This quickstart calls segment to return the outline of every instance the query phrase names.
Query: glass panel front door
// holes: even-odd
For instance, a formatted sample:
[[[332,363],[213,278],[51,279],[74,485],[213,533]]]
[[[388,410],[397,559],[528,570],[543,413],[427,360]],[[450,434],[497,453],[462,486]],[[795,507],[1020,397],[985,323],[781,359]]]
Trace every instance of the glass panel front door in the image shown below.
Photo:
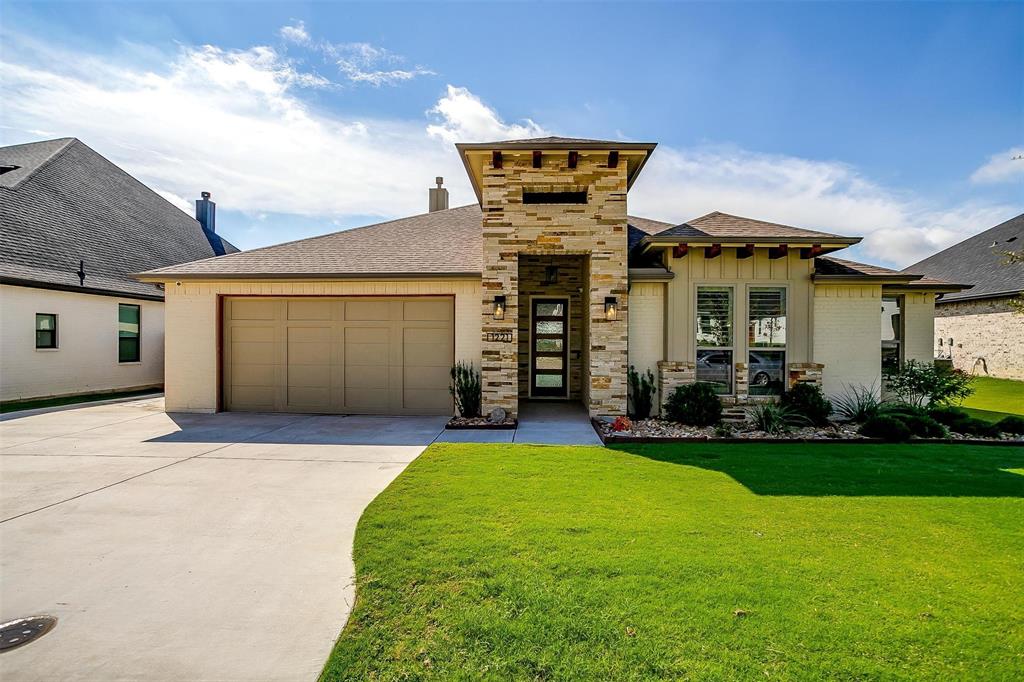
[[[531,397],[568,397],[567,374],[568,360],[568,299],[532,299],[531,306],[531,360],[530,367]]]

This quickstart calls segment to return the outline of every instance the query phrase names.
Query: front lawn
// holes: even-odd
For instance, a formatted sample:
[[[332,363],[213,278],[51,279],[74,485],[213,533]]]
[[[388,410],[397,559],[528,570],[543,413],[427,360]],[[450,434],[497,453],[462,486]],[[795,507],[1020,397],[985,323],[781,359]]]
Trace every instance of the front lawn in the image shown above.
[[[324,680],[413,679],[823,679],[1019,679],[1024,659],[1024,448],[944,445],[708,444],[601,447],[439,444],[431,447],[370,505],[359,523],[355,543],[358,594],[354,612],[325,668]]]
[[[1024,381],[986,377],[976,377],[972,383],[975,392],[965,400],[962,406],[972,416],[992,422],[996,422],[1008,415],[1017,415],[1024,416]]]

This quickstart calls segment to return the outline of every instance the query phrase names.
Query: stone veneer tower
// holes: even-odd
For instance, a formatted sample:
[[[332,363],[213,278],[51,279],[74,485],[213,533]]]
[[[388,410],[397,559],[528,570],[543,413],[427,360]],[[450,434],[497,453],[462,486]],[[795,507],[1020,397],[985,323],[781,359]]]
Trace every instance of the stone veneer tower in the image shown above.
[[[626,414],[628,278],[627,191],[656,145],[652,144],[557,138],[541,139],[457,145],[480,201],[483,215],[483,261],[481,306],[483,345],[481,364],[484,414],[499,406],[512,415],[518,414],[519,358],[518,330],[519,302],[519,255],[576,256],[584,258],[584,306],[582,399],[593,417]],[[495,315],[495,297],[505,297],[504,316],[498,320]],[[606,301],[615,298],[614,320],[606,316]]]

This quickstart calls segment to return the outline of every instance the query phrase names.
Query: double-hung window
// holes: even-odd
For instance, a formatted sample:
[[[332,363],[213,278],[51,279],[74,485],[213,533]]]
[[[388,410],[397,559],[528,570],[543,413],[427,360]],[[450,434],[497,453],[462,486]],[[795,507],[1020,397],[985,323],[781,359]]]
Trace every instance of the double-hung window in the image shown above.
[[[733,389],[733,287],[700,286],[697,290],[696,317],[696,381],[711,383],[718,394],[731,394]]]
[[[35,349],[54,349],[58,348],[57,326],[57,314],[51,314],[37,313],[35,316]]]
[[[118,343],[118,359],[119,363],[140,362],[140,305],[119,304]]]
[[[779,395],[784,391],[786,367],[787,315],[786,289],[782,287],[750,287],[748,291],[748,357],[749,395]]]

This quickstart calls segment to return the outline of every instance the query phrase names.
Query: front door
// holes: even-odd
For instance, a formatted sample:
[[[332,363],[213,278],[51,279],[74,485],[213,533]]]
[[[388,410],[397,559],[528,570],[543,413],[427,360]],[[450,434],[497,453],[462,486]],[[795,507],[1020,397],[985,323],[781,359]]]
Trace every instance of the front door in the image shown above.
[[[568,341],[569,301],[565,298],[533,298],[531,302],[531,330],[530,393],[531,397],[568,397]]]

